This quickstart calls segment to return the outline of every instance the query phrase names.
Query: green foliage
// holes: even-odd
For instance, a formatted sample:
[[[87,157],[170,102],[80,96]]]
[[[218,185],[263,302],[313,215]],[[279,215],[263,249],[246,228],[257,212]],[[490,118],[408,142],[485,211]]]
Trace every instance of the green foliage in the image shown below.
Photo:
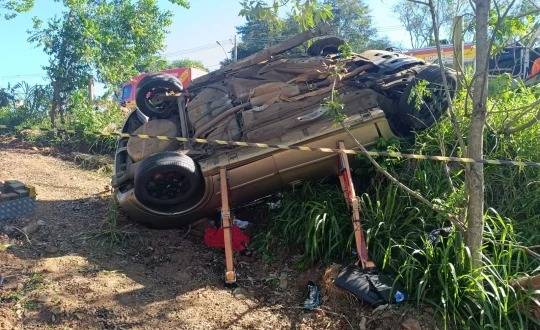
[[[36,305],[36,301],[30,299],[31,293],[43,287],[44,283],[44,278],[42,273],[35,272],[30,274],[20,289],[18,288],[13,291],[4,290],[0,291],[0,302],[12,302],[16,303],[22,307],[26,309],[35,309]]]
[[[501,51],[506,45],[527,35],[532,31],[535,23],[535,15],[525,15],[523,16],[518,12],[514,14],[511,13],[505,17],[501,17],[506,10],[510,11],[513,8],[506,6],[501,8],[497,7],[492,9],[490,12],[488,23],[492,30],[493,36],[492,54],[495,54]]]
[[[5,19],[9,19],[14,18],[17,14],[29,12],[34,6],[36,0],[0,0],[0,8],[7,12],[4,15]],[[71,8],[71,6],[79,6],[87,4],[91,2],[90,0],[63,0],[64,6]],[[190,8],[190,4],[188,0],[169,0],[170,3],[186,8]],[[142,4],[144,5],[144,0],[142,0]]]
[[[340,52],[342,57],[345,58],[349,58],[353,55],[353,51],[351,46],[349,42],[346,42],[339,46],[339,52]]]
[[[49,56],[49,63],[45,68],[51,81],[52,90],[52,98],[51,121],[55,121],[55,118],[58,112],[63,118],[64,112],[64,106],[73,92],[85,86],[91,74],[91,66],[84,56],[84,50],[85,44],[83,26],[83,20],[71,11],[63,14],[62,18],[54,18],[49,21],[46,27],[42,28],[42,22],[38,20],[34,20],[34,31],[28,40],[42,47],[44,52]]]
[[[527,329],[539,327],[528,312],[536,293],[529,293],[512,287],[513,281],[526,274],[535,276],[540,270],[540,261],[523,247],[540,245],[540,173],[537,169],[489,165],[485,166],[486,204],[483,255],[483,265],[480,272],[473,272],[462,233],[454,231],[434,244],[427,239],[432,230],[451,225],[446,216],[425,207],[391,184],[374,170],[363,156],[352,164],[356,185],[362,193],[361,201],[362,219],[371,257],[380,269],[394,276],[413,302],[432,305],[444,328],[469,329]],[[284,192],[280,206],[271,211],[269,225],[255,240],[265,255],[271,257],[277,246],[281,252],[285,244],[290,244],[294,252],[302,255],[302,266],[321,261],[335,261],[349,262],[354,259],[351,221],[339,187],[335,185],[309,182]],[[508,136],[503,134],[503,128],[511,121],[526,122],[537,113],[526,107],[538,99],[538,91],[502,75],[497,79],[489,99],[488,127],[484,137],[486,158],[518,159],[540,161],[540,124]],[[443,209],[454,214],[460,214],[466,204],[464,169],[461,164],[449,163],[447,175],[442,162],[414,161],[399,159],[379,159],[380,164],[412,189],[418,191]],[[413,143],[395,140],[378,142],[376,149],[428,154],[458,155],[458,148],[455,135],[449,119],[445,117],[438,125],[419,133]],[[471,101],[462,89],[455,101],[455,110],[462,125],[466,127],[470,120],[467,114]],[[466,76],[465,84],[470,83],[470,77]]]
[[[326,22],[330,20],[334,17],[331,6],[327,4],[321,3],[315,0],[297,0],[293,1],[292,10],[292,15],[293,19],[297,22],[303,32],[304,31],[310,29],[318,25],[323,22]]]
[[[118,223],[119,213],[119,206],[117,201],[112,196],[108,202],[107,214],[100,228],[94,233],[90,235],[90,238],[95,239],[97,244],[102,247],[111,248],[117,246],[121,246],[127,243],[128,239],[136,233],[128,231],[126,227],[122,228]]]
[[[175,60],[171,62],[167,65],[169,68],[179,68],[179,67],[196,68],[201,69],[208,72],[209,70],[205,66],[200,60],[189,59],[185,58],[187,59],[183,59]]]
[[[269,46],[277,43],[298,32],[298,27],[291,19],[287,19],[282,26],[276,27],[266,20],[260,19],[247,19],[247,22],[243,25],[236,28],[241,40],[238,44],[238,58],[244,58]]]
[[[77,90],[72,94],[68,103],[68,112],[65,119],[65,122],[57,127],[60,130],[74,130],[75,133],[56,132],[52,131],[46,132],[42,132],[33,129],[29,130],[20,130],[17,134],[22,138],[39,146],[53,146],[61,149],[65,151],[77,151],[104,154],[113,154],[116,144],[116,136],[101,136],[92,133],[100,133],[105,134],[115,132],[119,130],[124,119],[124,115],[119,107],[114,101],[108,100],[98,100],[94,103],[90,103],[85,90]],[[32,115],[21,113],[19,123],[10,123],[6,121],[11,117],[2,117],[2,110],[0,110],[0,123],[5,123],[11,126],[50,127],[50,123],[46,118],[45,112],[39,116]],[[18,113],[17,108],[15,113]]]
[[[338,35],[348,41],[351,50],[357,52],[369,48],[383,48],[389,46],[389,41],[384,38],[378,38],[367,6],[363,1],[342,0],[306,1],[297,0],[290,2],[290,6],[284,6],[285,1],[274,1],[270,4],[266,1],[241,1],[243,7],[239,14],[245,17],[247,22],[236,29],[241,37],[241,41],[238,46],[238,57],[243,58],[305,30],[315,26],[324,21],[330,25],[330,34]],[[290,11],[284,15],[280,12],[285,8]]]
[[[359,52],[368,48],[383,49],[391,45],[388,39],[377,37],[377,31],[373,25],[373,22],[368,5],[364,1],[350,0],[325,0],[324,3],[331,8],[332,16],[328,21],[331,27],[331,33],[339,36],[345,39],[348,43],[352,51]]]
[[[164,45],[165,34],[171,23],[172,12],[160,10],[157,0],[108,0],[100,1],[78,0],[64,0],[65,10],[60,17],[52,17],[45,26],[39,18],[34,18],[34,28],[28,40],[43,48],[44,52],[49,56],[49,63],[45,68],[51,81],[52,95],[50,117],[52,126],[56,126],[56,115],[60,115],[61,122],[64,124],[66,105],[74,92],[85,87],[92,76],[97,75],[98,80],[104,83],[113,91],[119,84],[144,71],[156,71],[165,67],[167,63],[157,55]],[[171,2],[187,8],[190,4],[184,0],[170,0]]]
[[[47,116],[47,112],[50,106],[50,101],[51,91],[49,86],[37,85],[32,86],[24,82],[21,82],[9,87],[4,90],[7,96],[6,104],[0,107],[0,124],[11,126],[26,126],[41,123]]]
[[[156,55],[164,46],[165,34],[171,23],[172,12],[160,10],[157,0],[87,1],[88,0],[70,1],[65,0],[64,4],[67,10],[61,18],[54,18],[49,21],[47,28],[43,29],[38,19],[35,20],[35,30],[29,40],[42,46],[51,59],[50,67],[71,68],[73,64],[85,67],[85,72],[75,71],[63,75],[79,79],[88,79],[88,73],[91,69],[96,72],[100,80],[110,85],[115,86],[150,67],[155,67],[161,59]],[[187,8],[189,4],[183,0],[171,0],[171,2]],[[70,63],[62,63],[63,58],[70,59]],[[50,77],[55,77],[50,71]]]
[[[322,22],[326,22],[333,17],[332,9],[328,4],[322,3],[316,0],[272,0],[270,4],[263,0],[244,0],[239,3],[242,5],[239,15],[245,17],[248,21],[266,21],[272,28],[283,28],[286,21],[279,17],[279,13],[280,9],[288,5],[291,11],[290,15],[298,25],[302,31],[310,29]]]
[[[419,48],[434,45],[433,25],[429,8],[427,5],[428,1],[421,1],[425,4],[420,4],[416,2],[405,0],[399,0],[394,4],[393,9],[405,29],[409,35],[409,42],[412,48]],[[441,38],[451,40],[453,19],[456,15],[465,15],[465,17],[470,17],[470,8],[466,0],[438,0],[433,2],[435,9],[435,13],[437,20],[437,25],[441,34]]]
[[[156,54],[163,48],[166,30],[171,23],[172,12],[162,11],[159,7],[156,0],[146,0],[132,1],[124,0],[122,1],[113,1],[85,2],[69,5],[70,9],[81,19],[83,28],[84,53],[85,57],[92,65],[101,80],[112,85],[117,85],[127,80],[160,59]]]
[[[271,255],[272,248],[286,244],[290,245],[294,249],[301,251],[303,257],[301,261],[301,265],[308,265],[320,260],[344,259],[349,257],[352,247],[350,219],[347,215],[346,205],[339,188],[334,185],[321,183],[306,183],[298,187],[284,192],[280,207],[271,213],[272,221],[271,225],[257,236],[255,240],[265,255]]]
[[[14,104],[15,98],[11,92],[10,89],[10,87],[9,84],[7,88],[0,88],[0,108],[7,107]]]
[[[190,8],[190,4],[188,0],[170,0],[168,1],[174,4],[178,5],[185,8]]]
[[[14,18],[17,14],[27,12],[33,7],[35,0],[0,0],[0,9],[3,9],[5,11],[4,16],[5,19],[9,19]]]
[[[429,82],[425,80],[419,80],[416,84],[412,89],[407,101],[410,105],[413,105],[416,110],[419,111],[423,102],[425,102],[423,100],[432,95],[432,91],[428,88]]]
[[[330,117],[335,124],[341,124],[347,117],[344,112],[344,104],[341,99],[338,93],[335,89],[332,89],[330,97],[326,99],[322,105],[327,109],[326,115]]]

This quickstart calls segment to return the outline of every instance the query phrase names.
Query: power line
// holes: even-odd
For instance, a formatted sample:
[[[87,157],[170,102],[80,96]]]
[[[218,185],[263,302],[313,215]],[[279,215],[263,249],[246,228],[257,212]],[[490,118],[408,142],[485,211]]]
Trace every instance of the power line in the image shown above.
[[[163,56],[175,56],[189,54],[220,47],[215,42],[211,42],[202,45],[191,48],[181,49],[169,52],[164,53]],[[242,38],[241,40],[242,42],[253,41],[282,41],[291,38],[291,36],[284,35],[280,35],[275,37],[263,37],[259,38],[255,37]],[[389,25],[385,26],[372,27],[379,32],[385,32],[403,30],[403,27],[399,25]],[[221,44],[226,43],[232,45],[234,44],[233,39],[235,37],[231,37],[223,40],[218,40]],[[268,32],[268,31],[261,29],[260,28],[259,32]]]
[[[169,52],[163,54],[163,56],[175,56],[193,53],[205,50],[207,50],[220,47],[219,46],[215,41],[213,42],[187,49],[183,49]],[[218,40],[221,44],[229,42],[227,43],[233,44],[232,39],[227,39],[223,40]]]
[[[39,73],[31,73],[27,74],[23,74],[11,75],[0,76],[0,79],[8,79],[16,78],[35,77],[45,77],[46,75],[47,74]]]

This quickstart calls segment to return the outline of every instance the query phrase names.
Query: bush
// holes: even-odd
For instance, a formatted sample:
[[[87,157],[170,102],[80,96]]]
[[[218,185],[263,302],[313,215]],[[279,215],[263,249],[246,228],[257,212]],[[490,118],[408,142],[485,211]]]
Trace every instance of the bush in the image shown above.
[[[514,289],[511,285],[512,281],[526,274],[535,276],[540,270],[540,263],[525,247],[540,244],[540,173],[539,169],[491,165],[485,166],[486,204],[484,243],[484,264],[480,272],[472,271],[463,235],[455,231],[435,245],[427,237],[432,230],[451,225],[445,215],[428,209],[398,189],[374,171],[365,158],[360,157],[356,168],[362,167],[362,171],[355,171],[357,183],[374,182],[362,193],[362,219],[371,257],[383,271],[393,274],[404,287],[413,301],[431,304],[438,313],[444,328],[505,329],[527,329],[540,325],[528,313],[533,294]],[[291,190],[285,191],[279,207],[271,212],[271,219],[264,233],[259,234],[256,240],[261,250],[267,255],[277,246],[281,247],[286,243],[303,255],[301,266],[320,261],[336,260],[346,262],[354,260],[352,226],[339,186],[325,183],[310,182]],[[538,109],[525,108],[538,98],[538,91],[524,86],[502,77],[495,85],[489,100],[490,115],[485,135],[485,158],[540,161],[540,125],[535,125],[511,135],[503,133],[508,125],[515,127],[535,116]],[[379,159],[382,165],[406,184],[446,210],[459,214],[466,205],[463,164],[445,163],[396,159]],[[452,126],[447,118],[437,125],[419,134],[413,144],[402,141],[380,141],[378,148],[425,154],[461,155]],[[461,90],[456,101],[457,115],[463,127],[467,127],[471,102]]]
[[[108,136],[106,134],[114,133],[119,130],[124,119],[124,115],[118,105],[112,101],[106,100],[98,100],[93,103],[89,103],[85,91],[77,91],[71,97],[67,113],[66,112],[64,123],[57,124],[58,132],[51,131],[47,132],[42,132],[37,128],[51,128],[50,121],[46,117],[41,117],[22,115],[23,120],[15,123],[9,123],[5,125],[14,126],[28,126],[32,129],[19,131],[20,136],[29,141],[41,146],[52,146],[60,148],[67,151],[77,151],[107,154],[112,154],[115,148],[117,139],[114,135]]]

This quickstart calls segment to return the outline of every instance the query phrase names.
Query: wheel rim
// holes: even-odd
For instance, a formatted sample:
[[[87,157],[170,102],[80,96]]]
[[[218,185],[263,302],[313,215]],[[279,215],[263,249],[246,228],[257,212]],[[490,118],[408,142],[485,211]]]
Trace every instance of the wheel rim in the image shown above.
[[[176,171],[170,171],[168,172],[162,172],[152,175],[145,185],[145,188],[149,196],[162,202],[172,202],[181,201],[185,196],[185,192],[191,190],[191,184],[186,176]]]
[[[158,88],[153,88],[146,94],[145,101],[146,106],[154,111],[154,112],[163,114],[169,112],[174,106],[174,102],[168,99],[164,98],[174,93],[171,89],[163,87]]]

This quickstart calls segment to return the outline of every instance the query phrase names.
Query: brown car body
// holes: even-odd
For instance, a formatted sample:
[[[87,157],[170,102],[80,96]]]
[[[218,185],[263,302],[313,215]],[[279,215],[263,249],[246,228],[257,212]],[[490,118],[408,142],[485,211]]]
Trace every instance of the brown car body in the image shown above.
[[[184,92],[188,101],[180,104],[178,117],[174,112],[169,121],[158,125],[147,124],[159,119],[147,118],[138,109],[128,117],[123,132],[133,134],[168,135],[175,132],[185,137],[276,143],[300,146],[336,148],[339,141],[343,141],[347,148],[356,149],[356,145],[345,130],[326,114],[328,109],[323,105],[334,89],[338,91],[344,103],[345,124],[353,135],[367,147],[381,138],[387,139],[403,133],[399,111],[408,87],[419,73],[427,67],[421,60],[398,54],[382,51],[369,51],[353,56],[353,60],[342,60],[331,55],[289,59],[278,55],[312,37],[309,32],[276,46],[193,81],[190,90]],[[113,184],[119,205],[136,221],[156,227],[174,227],[188,224],[202,217],[215,215],[220,207],[219,168],[227,168],[231,205],[237,205],[266,196],[291,183],[306,179],[337,174],[338,159],[336,154],[310,151],[265,149],[244,147],[221,147],[141,141],[136,138],[120,139],[116,157]],[[141,164],[150,156],[167,150],[174,150],[193,159],[202,178],[200,194],[191,205],[158,207],[141,202],[137,196],[136,183]],[[337,83],[330,70],[325,72],[316,65],[326,68],[343,62],[342,80]],[[224,97],[199,101],[200,96],[222,88]],[[244,89],[248,92],[238,93],[237,89]],[[171,129],[159,128],[170,125]],[[214,110],[212,116],[206,115]]]

